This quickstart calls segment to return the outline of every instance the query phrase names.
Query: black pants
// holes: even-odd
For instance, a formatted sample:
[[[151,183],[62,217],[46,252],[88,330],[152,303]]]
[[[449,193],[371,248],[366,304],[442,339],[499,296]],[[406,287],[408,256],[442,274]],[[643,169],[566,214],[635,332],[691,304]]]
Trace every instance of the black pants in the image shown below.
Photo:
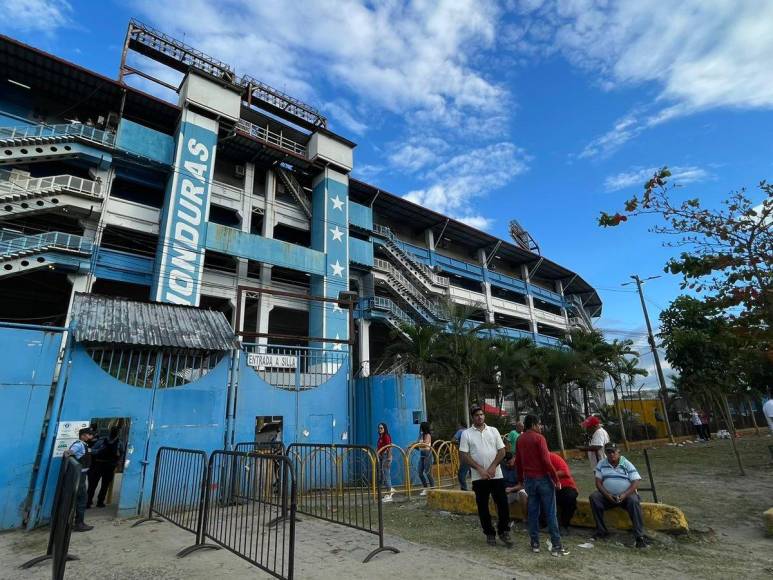
[[[563,488],[556,491],[557,512],[559,524],[562,527],[568,527],[573,516],[577,508],[577,500],[578,494],[577,490],[570,488]]]
[[[75,520],[75,524],[83,524],[85,519],[85,515],[87,492],[87,480],[88,472],[81,472],[79,485],[76,497]]]
[[[108,489],[113,480],[115,471],[115,465],[94,462],[88,472],[88,496],[87,505],[90,506],[92,505],[97,486],[101,480],[101,484],[98,497],[98,505],[104,505],[105,500]]]
[[[501,534],[509,531],[509,506],[505,490],[504,479],[500,478],[499,479],[477,480],[472,483],[473,490],[475,494],[478,513],[481,525],[485,534],[491,536],[497,533]],[[498,518],[496,533],[493,526],[489,509],[489,497],[492,497],[496,506]]]

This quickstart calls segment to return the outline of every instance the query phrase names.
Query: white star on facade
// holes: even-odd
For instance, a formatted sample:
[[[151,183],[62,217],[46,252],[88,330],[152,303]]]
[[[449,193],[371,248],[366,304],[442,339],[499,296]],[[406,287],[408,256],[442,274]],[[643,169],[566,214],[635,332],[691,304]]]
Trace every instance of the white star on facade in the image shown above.
[[[331,202],[333,203],[333,208],[339,210],[343,212],[343,205],[344,203],[337,194],[334,198],[331,198]]]
[[[342,308],[340,306],[337,302],[334,302],[333,305],[333,312],[343,312]]]
[[[343,274],[344,266],[340,265],[340,263],[337,259],[334,264],[331,264],[331,268],[333,269],[333,274],[334,276],[343,277]]]
[[[344,231],[339,228],[337,224],[334,229],[330,229],[334,242],[335,241],[343,242],[342,237],[344,233]]]
[[[342,350],[342,343],[335,343],[333,347],[333,350],[338,351]],[[335,337],[336,340],[340,340],[340,335],[337,333]]]

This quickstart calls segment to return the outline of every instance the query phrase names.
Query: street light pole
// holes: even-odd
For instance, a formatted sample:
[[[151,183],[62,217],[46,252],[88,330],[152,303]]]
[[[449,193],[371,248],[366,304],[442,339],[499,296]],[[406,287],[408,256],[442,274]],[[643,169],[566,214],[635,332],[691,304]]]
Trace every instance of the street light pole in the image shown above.
[[[674,438],[669,421],[667,409],[667,392],[666,383],[651,325],[646,305],[642,288],[643,281],[659,278],[661,276],[655,276],[647,278],[643,280],[637,275],[630,275],[636,284],[648,333],[648,341],[650,345],[654,359],[660,388],[661,398],[668,437],[673,444]]]

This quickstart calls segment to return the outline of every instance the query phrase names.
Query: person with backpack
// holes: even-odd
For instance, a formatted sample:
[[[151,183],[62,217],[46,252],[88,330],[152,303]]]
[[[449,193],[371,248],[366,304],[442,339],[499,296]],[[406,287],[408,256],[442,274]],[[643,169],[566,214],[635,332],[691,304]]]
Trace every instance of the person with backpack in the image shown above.
[[[115,470],[123,456],[123,445],[119,437],[119,428],[115,426],[110,429],[109,436],[98,439],[92,449],[92,466],[88,473],[88,496],[86,508],[92,507],[97,485],[101,485],[97,499],[97,507],[105,507],[105,499],[109,488],[114,478]]]
[[[85,524],[85,510],[87,506],[86,497],[86,483],[92,462],[92,455],[88,444],[93,440],[94,432],[90,427],[79,429],[79,437],[64,453],[63,457],[72,456],[81,466],[80,481],[76,497],[75,520],[72,530],[76,532],[86,532],[92,530],[93,526]]]

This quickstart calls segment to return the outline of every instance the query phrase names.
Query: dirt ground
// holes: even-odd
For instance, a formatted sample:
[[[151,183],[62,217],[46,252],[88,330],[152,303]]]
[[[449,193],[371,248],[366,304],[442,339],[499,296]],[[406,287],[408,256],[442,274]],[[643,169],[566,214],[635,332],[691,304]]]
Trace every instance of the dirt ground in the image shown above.
[[[557,560],[545,551],[536,555],[528,552],[528,539],[521,523],[516,524],[514,549],[487,547],[475,516],[457,516],[427,509],[422,498],[386,504],[384,513],[388,544],[400,548],[401,554],[383,553],[366,565],[360,562],[377,543],[377,537],[305,517],[297,525],[296,578],[349,580],[363,578],[435,578],[450,579],[468,577],[499,578],[654,578],[773,578],[773,539],[764,537],[761,513],[773,505],[773,471],[768,450],[772,437],[746,437],[739,442],[747,471],[746,477],[739,477],[728,441],[662,448],[650,452],[660,500],[684,509],[692,531],[688,535],[676,537],[653,533],[654,544],[648,551],[634,550],[629,534],[621,533],[589,550],[577,547],[588,540],[591,530],[574,529],[565,542],[572,554]],[[193,536],[167,523],[131,527],[132,521],[113,518],[102,510],[89,510],[87,520],[96,526],[93,532],[73,535],[70,551],[82,559],[68,564],[66,578],[119,579],[196,579],[266,578],[270,577],[227,550],[197,552],[181,560],[174,553],[192,542]],[[50,577],[50,566],[46,563],[30,570],[18,570],[18,564],[45,551],[48,530],[0,534],[0,579],[38,580]],[[593,488],[588,462],[571,462],[583,496]],[[640,451],[626,455],[644,471]]]

